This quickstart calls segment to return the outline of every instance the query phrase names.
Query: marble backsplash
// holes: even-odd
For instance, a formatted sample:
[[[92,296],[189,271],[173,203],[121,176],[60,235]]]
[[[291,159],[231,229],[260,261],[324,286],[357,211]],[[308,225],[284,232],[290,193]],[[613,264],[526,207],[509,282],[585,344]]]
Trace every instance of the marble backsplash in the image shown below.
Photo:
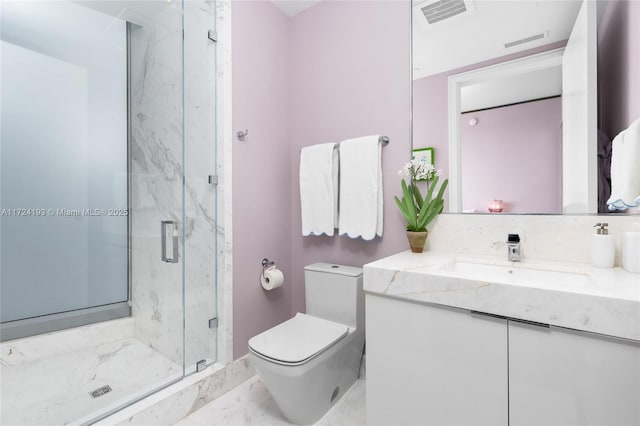
[[[507,256],[506,240],[509,233],[516,233],[520,235],[522,255],[524,259],[590,263],[591,249],[591,236],[594,232],[593,224],[606,221],[609,225],[609,233],[615,237],[616,245],[616,267],[621,265],[621,245],[622,233],[631,229],[632,222],[640,222],[640,215],[513,215],[491,214],[442,214],[431,224],[425,249],[461,253],[503,257]]]

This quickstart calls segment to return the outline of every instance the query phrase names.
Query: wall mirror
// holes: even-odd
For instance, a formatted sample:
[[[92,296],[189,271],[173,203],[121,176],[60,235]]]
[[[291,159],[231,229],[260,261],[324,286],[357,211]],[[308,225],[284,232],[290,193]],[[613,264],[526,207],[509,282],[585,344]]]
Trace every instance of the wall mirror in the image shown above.
[[[598,109],[598,26],[609,2],[573,0],[560,1],[428,0],[412,0],[413,113],[413,148],[434,147],[435,167],[451,180],[445,211],[453,213],[575,214],[606,212],[606,199],[601,193],[603,188],[598,176],[598,122],[602,121]]]

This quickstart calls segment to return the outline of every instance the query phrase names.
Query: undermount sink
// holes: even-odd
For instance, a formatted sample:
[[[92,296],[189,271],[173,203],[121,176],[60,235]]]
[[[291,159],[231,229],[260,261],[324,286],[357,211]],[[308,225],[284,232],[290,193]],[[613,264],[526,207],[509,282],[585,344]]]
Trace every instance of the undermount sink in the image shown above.
[[[457,272],[471,274],[477,277],[485,277],[490,279],[507,280],[511,283],[550,285],[556,288],[560,286],[564,287],[585,286],[591,284],[591,279],[586,273],[548,270],[530,268],[523,264],[506,266],[500,265],[491,265],[461,261],[455,263],[454,268]]]
[[[455,259],[450,262],[443,264],[438,267],[430,267],[428,272],[467,279],[513,285],[532,286],[537,287],[558,289],[585,288],[593,285],[593,281],[587,272],[576,270],[577,271],[545,269],[542,265],[519,263],[511,263],[497,264],[493,262],[478,260]]]

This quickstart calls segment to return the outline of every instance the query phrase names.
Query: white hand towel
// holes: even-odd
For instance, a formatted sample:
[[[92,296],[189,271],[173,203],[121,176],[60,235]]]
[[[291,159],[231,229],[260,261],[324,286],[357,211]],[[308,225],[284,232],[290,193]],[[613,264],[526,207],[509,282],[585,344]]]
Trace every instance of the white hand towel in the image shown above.
[[[635,207],[640,206],[640,119],[638,119],[627,128],[615,137],[612,146],[611,171],[611,195],[607,202],[609,210],[625,210],[630,207]]]
[[[300,169],[299,174],[302,224],[302,236],[326,234],[333,237],[337,223],[338,181],[338,154],[335,143],[326,143],[302,148],[300,154]]]
[[[369,136],[345,140],[340,143],[340,186],[339,209],[339,234],[355,238],[361,237],[365,240],[370,240],[376,236],[382,236],[383,228],[383,196],[381,158],[381,148],[378,135]]]

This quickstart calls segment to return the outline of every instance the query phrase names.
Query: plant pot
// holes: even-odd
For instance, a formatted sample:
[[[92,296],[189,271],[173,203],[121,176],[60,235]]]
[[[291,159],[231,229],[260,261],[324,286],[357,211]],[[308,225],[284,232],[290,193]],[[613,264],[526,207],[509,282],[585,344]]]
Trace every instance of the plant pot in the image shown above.
[[[425,245],[428,234],[428,231],[418,232],[410,231],[406,231],[407,236],[410,246],[412,253],[422,253]]]

